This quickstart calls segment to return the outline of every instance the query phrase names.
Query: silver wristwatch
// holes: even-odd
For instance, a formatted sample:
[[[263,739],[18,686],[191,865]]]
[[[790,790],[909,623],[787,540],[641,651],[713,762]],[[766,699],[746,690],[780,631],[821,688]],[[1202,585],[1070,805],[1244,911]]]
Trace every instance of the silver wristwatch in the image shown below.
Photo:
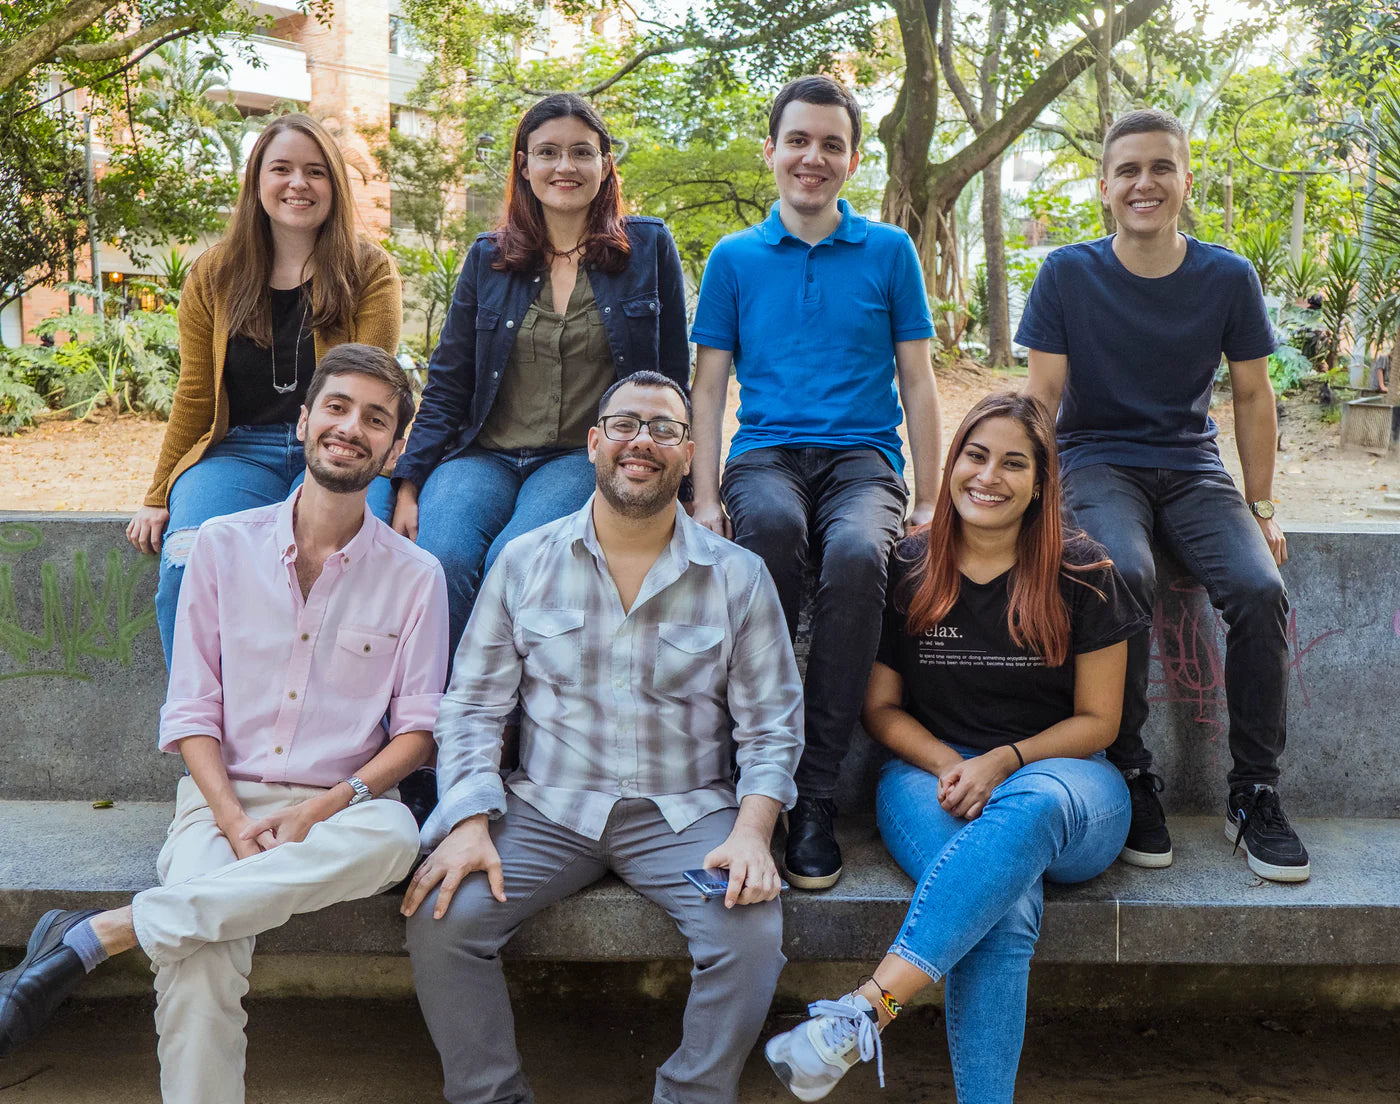
[[[1268,520],[1274,517],[1275,511],[1275,504],[1270,500],[1265,499],[1248,503],[1249,510],[1258,518],[1262,520]]]
[[[374,796],[367,785],[357,777],[351,776],[344,781],[353,789],[354,795],[348,803],[352,806],[372,799]]]

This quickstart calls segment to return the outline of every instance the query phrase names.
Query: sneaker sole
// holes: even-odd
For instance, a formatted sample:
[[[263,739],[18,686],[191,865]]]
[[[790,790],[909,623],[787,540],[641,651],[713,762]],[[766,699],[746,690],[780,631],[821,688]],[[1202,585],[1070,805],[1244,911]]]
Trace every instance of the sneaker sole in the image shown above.
[[[829,1095],[830,1089],[814,1093],[797,1089],[792,1086],[793,1074],[790,1066],[784,1061],[773,1056],[770,1050],[774,1041],[770,1039],[763,1049],[765,1058],[776,1077],[780,1080],[785,1088],[796,1098],[805,1102],[812,1102],[820,1100]]]
[[[1267,880],[1286,883],[1296,883],[1310,879],[1310,862],[1299,866],[1277,866],[1256,858],[1249,850],[1246,842],[1241,837],[1238,848],[1245,854],[1249,868],[1257,875]],[[1225,837],[1233,846],[1236,842],[1238,831],[1238,825],[1227,817],[1225,823]]]
[[[791,886],[804,890],[821,890],[830,888],[835,885],[843,872],[843,868],[839,868],[834,874],[813,877],[796,875],[789,870],[783,865],[782,873]]]
[[[1173,851],[1169,850],[1163,853],[1139,851],[1125,846],[1118,856],[1119,860],[1127,864],[1146,869],[1161,869],[1171,865],[1174,857]]]

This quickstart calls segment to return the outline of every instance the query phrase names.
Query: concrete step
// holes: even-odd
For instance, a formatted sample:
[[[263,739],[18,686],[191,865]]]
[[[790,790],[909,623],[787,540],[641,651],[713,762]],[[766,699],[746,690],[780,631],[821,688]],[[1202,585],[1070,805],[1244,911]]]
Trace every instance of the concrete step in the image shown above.
[[[1400,517],[1400,497],[1387,495],[1387,503],[1368,506],[1367,510],[1368,516],[1387,518],[1393,518]],[[1397,499],[1393,505],[1388,501],[1393,498]]]
[[[1147,871],[1116,864],[1098,878],[1075,886],[1048,886],[1038,961],[1063,963],[1400,964],[1400,819],[1301,819],[1296,825],[1311,854],[1314,876],[1302,885],[1279,885],[1258,880],[1225,840],[1223,815],[1172,818],[1176,862],[1167,870]],[[155,881],[154,862],[172,811],[167,803],[120,803],[113,809],[95,810],[88,803],[0,801],[0,946],[22,946],[37,916],[50,907],[116,907]],[[823,893],[790,892],[785,897],[785,952],[793,960],[873,961],[889,947],[904,917],[913,884],[888,856],[871,821],[850,817],[841,827],[846,872],[834,890]],[[666,914],[611,876],[527,923],[508,949],[511,957],[570,961],[680,959],[686,948]],[[402,954],[403,930],[396,892],[299,917],[258,939],[260,953]]]
[[[1383,495],[1384,502],[1389,503],[1400,504],[1400,493],[1387,493]]]

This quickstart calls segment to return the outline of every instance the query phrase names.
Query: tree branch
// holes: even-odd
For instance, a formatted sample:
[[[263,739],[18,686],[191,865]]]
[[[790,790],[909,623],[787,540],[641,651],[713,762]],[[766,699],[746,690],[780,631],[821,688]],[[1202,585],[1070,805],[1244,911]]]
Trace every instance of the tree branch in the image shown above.
[[[942,0],[942,33],[939,40],[938,53],[945,81],[962,109],[965,116],[975,132],[980,134],[985,128],[984,120],[976,105],[956,70],[952,50],[952,0]]]
[[[717,52],[729,52],[757,45],[772,38],[776,33],[801,29],[821,23],[835,15],[869,6],[869,0],[832,0],[832,2],[804,14],[777,27],[768,27],[745,36],[681,35],[668,39],[659,40],[637,53],[606,78],[589,88],[575,91],[581,96],[592,97],[602,93],[650,59],[689,50],[709,50]],[[546,95],[565,90],[520,88],[527,95]]]
[[[147,47],[128,59],[125,63],[89,82],[86,87],[94,87],[132,68],[165,44],[198,33],[199,26],[188,26],[167,34],[151,43]],[[59,99],[68,93],[76,90],[77,86],[63,86],[58,92],[44,99],[28,105],[15,112],[17,116],[42,107],[49,103]]]
[[[1090,151],[1081,141],[1082,136],[1077,135],[1061,125],[1044,123],[1036,121],[1029,129],[1041,132],[1057,134],[1065,139],[1080,155],[1095,161],[1098,155]]]
[[[155,21],[128,35],[105,42],[62,46],[53,53],[55,57],[62,60],[83,63],[111,60],[128,56],[142,47],[175,31],[194,28],[197,20],[192,16],[170,16]]]
[[[14,43],[0,51],[0,91],[5,90],[53,56],[56,50],[120,4],[124,0],[76,0]]]

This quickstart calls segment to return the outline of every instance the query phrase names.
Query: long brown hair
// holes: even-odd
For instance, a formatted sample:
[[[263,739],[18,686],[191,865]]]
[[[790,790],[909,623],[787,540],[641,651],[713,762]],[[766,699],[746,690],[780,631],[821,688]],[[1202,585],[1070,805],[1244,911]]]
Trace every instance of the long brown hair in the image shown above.
[[[959,597],[961,581],[958,550],[962,520],[954,507],[950,485],[952,470],[973,431],[986,419],[1008,418],[1019,424],[1031,442],[1037,491],[1021,519],[1017,540],[1017,556],[1007,615],[1009,633],[1014,643],[1043,657],[1049,667],[1065,663],[1070,643],[1069,614],[1059,587],[1059,576],[1104,568],[1111,562],[1102,558],[1087,564],[1066,563],[1061,513],[1061,495],[1053,421],[1042,403],[1022,393],[998,392],[987,395],[972,407],[959,427],[950,445],[932,519],[927,530],[927,553],[905,580],[912,589],[905,623],[909,634],[920,634],[946,618]]]
[[[529,136],[547,121],[574,116],[596,133],[604,162],[600,189],[589,205],[582,258],[603,272],[618,273],[626,266],[631,252],[622,220],[625,212],[616,164],[612,154],[612,139],[598,113],[580,95],[562,92],[545,97],[526,111],[516,128],[511,155],[511,170],[506,184],[504,217],[495,234],[499,255],[492,267],[502,271],[538,271],[548,266],[551,248],[541,203],[521,171]]]
[[[278,135],[293,129],[306,135],[317,145],[328,171],[331,188],[331,210],[318,231],[312,255],[314,266],[308,324],[312,330],[349,329],[359,299],[362,266],[373,247],[357,236],[347,169],[339,147],[322,125],[305,114],[293,113],[274,119],[260,134],[249,155],[242,185],[222,243],[222,254],[214,273],[215,286],[228,298],[229,334],[245,337],[264,347],[272,342],[271,304],[268,290],[274,262],[274,249],[270,220],[260,199],[260,173],[269,145]]]

